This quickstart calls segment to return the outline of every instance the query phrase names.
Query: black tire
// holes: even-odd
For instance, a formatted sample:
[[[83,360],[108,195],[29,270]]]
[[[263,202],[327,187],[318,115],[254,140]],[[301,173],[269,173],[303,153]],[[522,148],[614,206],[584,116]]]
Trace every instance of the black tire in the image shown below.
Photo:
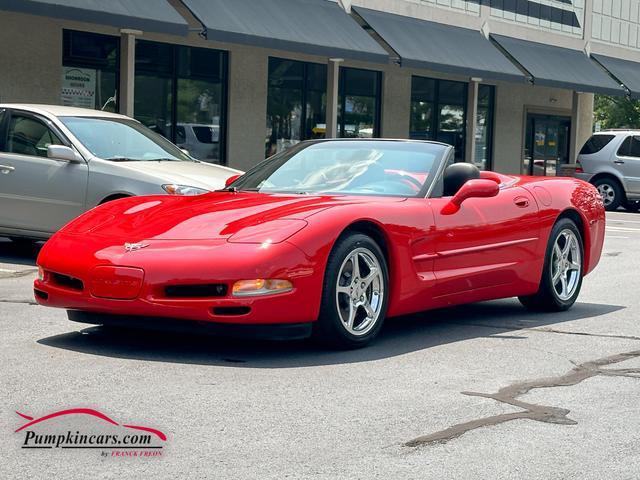
[[[373,239],[366,235],[358,233],[349,233],[340,238],[330,253],[325,272],[319,319],[314,323],[312,338],[324,346],[339,349],[352,349],[364,347],[372,341],[378,334],[382,326],[387,310],[389,294],[389,280],[388,269],[385,257],[380,247]],[[369,330],[359,335],[352,334],[342,322],[339,310],[337,289],[342,267],[348,259],[355,252],[368,252],[375,257],[380,267],[381,277],[377,279],[382,286],[382,298],[378,314]],[[368,298],[371,293],[368,286],[364,294]],[[364,307],[356,307],[356,311],[363,313],[359,309]],[[347,297],[347,304],[351,301]]]
[[[596,187],[603,198],[606,211],[616,211],[620,205],[622,205],[625,200],[625,195],[621,185],[618,181],[611,177],[603,177],[596,180],[593,184]],[[608,197],[605,200],[605,195]]]
[[[629,201],[627,200],[624,204],[625,211],[626,210],[630,212],[636,212],[640,211],[640,201]]]
[[[518,297],[523,306],[530,310],[537,311],[564,311],[570,308],[575,302],[580,292],[583,277],[584,251],[582,236],[574,221],[568,218],[562,218],[556,222],[552,229],[549,239],[545,255],[544,264],[540,285],[537,293],[529,296],[522,296]],[[565,230],[569,230],[574,233],[577,239],[578,247],[580,254],[580,269],[578,273],[577,283],[573,292],[569,299],[561,299],[552,281],[553,259],[553,252],[554,246],[559,237]]]
[[[108,197],[107,197],[100,202],[99,205],[101,205],[112,201],[131,197],[128,195],[122,194],[118,194]]]

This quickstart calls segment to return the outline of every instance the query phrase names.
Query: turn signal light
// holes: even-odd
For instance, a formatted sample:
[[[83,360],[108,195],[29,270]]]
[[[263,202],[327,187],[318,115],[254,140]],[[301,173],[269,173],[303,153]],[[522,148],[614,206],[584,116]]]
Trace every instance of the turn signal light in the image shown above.
[[[293,287],[290,281],[282,279],[252,279],[250,280],[241,280],[234,283],[232,290],[232,295],[237,297],[265,295],[279,293],[283,293],[292,290]]]

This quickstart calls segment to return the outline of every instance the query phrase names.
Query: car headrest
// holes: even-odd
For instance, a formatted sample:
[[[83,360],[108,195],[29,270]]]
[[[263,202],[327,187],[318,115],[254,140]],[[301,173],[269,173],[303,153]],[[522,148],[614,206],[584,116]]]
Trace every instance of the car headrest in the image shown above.
[[[459,163],[455,163],[449,166],[445,170],[443,180],[443,196],[451,196],[455,195],[462,185],[468,181],[468,180],[480,178],[480,171],[474,164],[461,162]]]

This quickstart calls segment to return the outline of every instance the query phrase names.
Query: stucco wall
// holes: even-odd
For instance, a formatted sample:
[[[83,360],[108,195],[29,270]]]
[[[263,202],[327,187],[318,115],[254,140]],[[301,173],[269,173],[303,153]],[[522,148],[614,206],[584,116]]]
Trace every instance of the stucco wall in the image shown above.
[[[53,22],[43,17],[33,17],[5,12],[1,12],[0,19],[0,85],[0,102],[59,103],[59,94],[61,86],[62,30]]]
[[[592,134],[593,128],[594,94],[586,93],[580,93],[579,96],[578,119],[576,141],[575,145],[577,153]]]

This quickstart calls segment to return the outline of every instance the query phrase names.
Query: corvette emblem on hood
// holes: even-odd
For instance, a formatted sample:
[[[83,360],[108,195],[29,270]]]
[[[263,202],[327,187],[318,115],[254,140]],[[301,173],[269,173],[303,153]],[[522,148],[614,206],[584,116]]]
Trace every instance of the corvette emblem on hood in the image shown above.
[[[138,243],[125,243],[124,246],[126,252],[130,252],[134,251],[139,250],[148,246],[150,244]]]

